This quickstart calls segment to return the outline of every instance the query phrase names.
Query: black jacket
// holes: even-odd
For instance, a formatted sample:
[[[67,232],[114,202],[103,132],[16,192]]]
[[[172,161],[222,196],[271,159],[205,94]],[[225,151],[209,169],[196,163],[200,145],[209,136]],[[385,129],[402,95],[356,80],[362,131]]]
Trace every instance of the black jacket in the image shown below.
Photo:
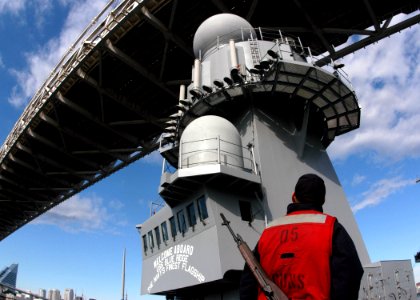
[[[360,282],[364,271],[358,256],[356,249],[352,240],[343,226],[336,220],[334,227],[332,245],[332,253],[330,265],[331,270],[331,300],[351,300],[358,299],[358,295],[360,286]],[[245,265],[240,284],[240,300],[256,300],[258,292],[258,284],[249,268]],[[288,214],[296,211],[307,210],[316,210],[322,212],[322,207],[317,205],[305,203],[293,203],[288,206],[287,211]],[[254,254],[259,261],[260,257],[258,251],[258,243],[254,250]]]

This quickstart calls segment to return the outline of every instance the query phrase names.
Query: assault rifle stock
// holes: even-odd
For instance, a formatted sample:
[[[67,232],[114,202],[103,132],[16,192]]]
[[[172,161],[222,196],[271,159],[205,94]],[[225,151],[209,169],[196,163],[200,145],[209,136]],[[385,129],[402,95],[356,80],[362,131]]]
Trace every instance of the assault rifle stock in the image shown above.
[[[247,244],[241,237],[239,234],[235,234],[230,225],[230,223],[225,217],[223,213],[219,213],[223,221],[222,225],[226,226],[231,234],[238,247],[238,248],[246,263],[252,272],[261,288],[264,293],[269,300],[288,300],[287,296],[283,292],[274,282],[269,279],[267,275],[264,271]]]

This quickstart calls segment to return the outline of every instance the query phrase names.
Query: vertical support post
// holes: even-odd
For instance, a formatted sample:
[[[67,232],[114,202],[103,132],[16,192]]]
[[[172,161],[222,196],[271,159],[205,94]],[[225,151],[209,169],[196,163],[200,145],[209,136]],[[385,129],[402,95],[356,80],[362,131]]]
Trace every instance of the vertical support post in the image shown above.
[[[125,269],[126,253],[126,249],[124,249],[123,257],[123,261],[122,276],[122,295],[121,300],[124,300],[125,286]]]
[[[310,48],[308,47],[307,46],[308,50],[308,51],[312,65],[314,63],[313,60],[312,54]]]
[[[217,136],[217,163],[221,164],[219,163],[221,163],[220,156],[220,136]]]
[[[234,68],[238,68],[238,63],[236,51],[235,42],[232,38],[230,41],[229,39],[230,54],[231,66],[232,70]]]
[[[181,140],[180,139],[179,150],[178,163],[179,169],[182,169],[182,158],[183,144]]]
[[[161,175],[163,175],[165,170],[166,159],[164,157],[162,164],[162,170]]]
[[[179,98],[179,100],[185,100],[185,92],[186,88],[185,85],[180,85]]]
[[[193,89],[195,89],[199,90],[201,86],[201,62],[199,59],[195,59],[194,64],[194,70],[193,85]]]
[[[298,38],[297,36],[300,47],[302,50],[303,52],[303,46],[299,37]]]
[[[179,98],[179,105],[184,105],[181,102],[181,100],[185,100],[185,85],[180,85]],[[182,109],[178,110],[178,114],[179,116],[182,115],[182,110],[180,110]]]
[[[252,161],[254,172],[257,176],[258,175],[257,170],[257,168],[255,158],[254,151],[254,147],[255,146],[251,145],[250,150],[252,158]]]
[[[281,34],[281,30],[279,30],[279,34],[281,39],[282,44],[284,42],[282,32]]]

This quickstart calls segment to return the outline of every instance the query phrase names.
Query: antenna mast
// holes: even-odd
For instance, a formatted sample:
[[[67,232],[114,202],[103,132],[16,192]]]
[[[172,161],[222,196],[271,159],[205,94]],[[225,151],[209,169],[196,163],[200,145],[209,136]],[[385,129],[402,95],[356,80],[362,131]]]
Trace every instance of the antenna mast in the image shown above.
[[[125,286],[125,269],[126,253],[126,249],[124,249],[123,258],[122,276],[122,295],[121,300],[124,300]]]

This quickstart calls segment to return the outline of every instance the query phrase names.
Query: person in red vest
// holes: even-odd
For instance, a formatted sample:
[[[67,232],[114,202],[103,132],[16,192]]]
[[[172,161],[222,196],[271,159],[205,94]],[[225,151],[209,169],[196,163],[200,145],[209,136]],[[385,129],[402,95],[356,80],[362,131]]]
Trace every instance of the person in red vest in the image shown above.
[[[326,191],[323,179],[314,174],[305,174],[298,179],[292,198],[292,203],[287,206],[287,215],[273,221],[263,232],[254,250],[254,254],[267,274],[291,300],[299,299],[330,300],[349,300],[358,299],[360,284],[363,273],[363,269],[353,242],[346,230],[334,217],[323,213],[322,205],[324,204]],[[266,297],[259,287],[250,269],[245,265],[240,284],[240,300],[266,300]]]

